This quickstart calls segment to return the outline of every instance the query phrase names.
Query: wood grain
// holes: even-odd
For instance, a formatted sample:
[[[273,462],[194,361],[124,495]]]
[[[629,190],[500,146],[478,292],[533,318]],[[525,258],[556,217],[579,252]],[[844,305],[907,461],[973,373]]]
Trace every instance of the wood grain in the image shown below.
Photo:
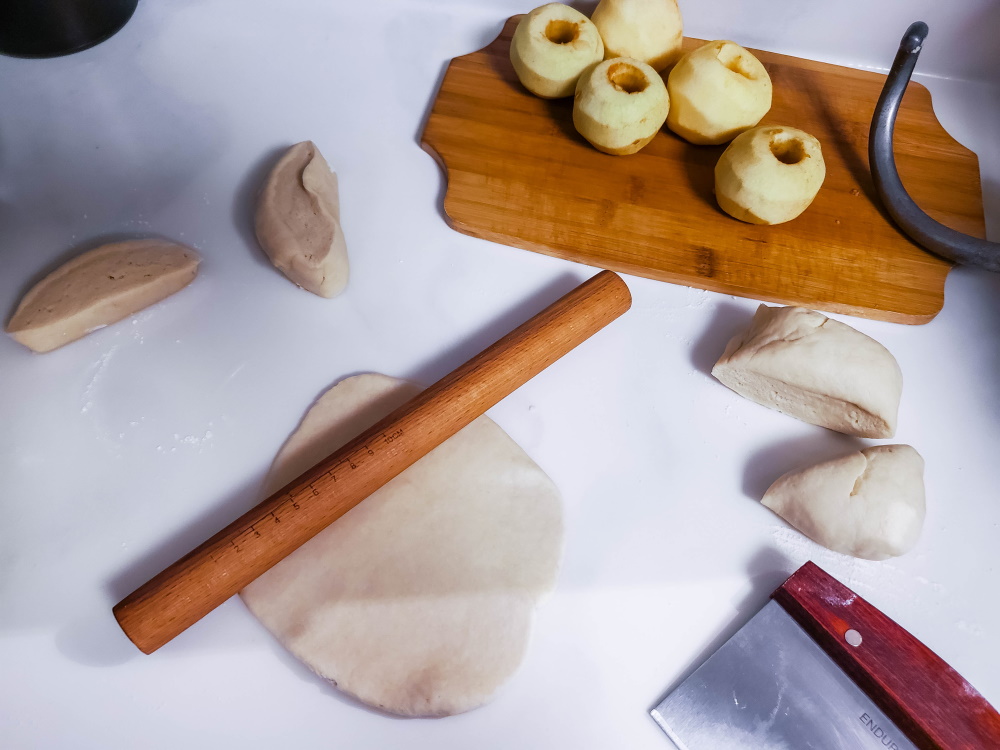
[[[763,300],[904,323],[926,323],[941,309],[949,263],[918,248],[894,226],[878,202],[867,165],[867,136],[871,117],[885,76],[756,50],[774,82],[774,105],[761,124],[783,124],[805,129],[822,141],[828,174],[819,196],[804,214],[791,222],[771,227],[749,225],[730,218],[717,207],[713,194],[714,166],[724,147],[695,147],[664,130],[639,154],[619,158],[595,151],[572,128],[572,99],[549,101],[532,96],[519,83],[509,61],[509,43],[518,17],[513,17],[489,47],[450,61],[420,141],[446,171],[445,213],[452,228],[480,238],[617,271]],[[936,121],[927,88],[911,83],[897,119],[896,152],[899,171],[911,195],[931,216],[956,229],[980,237],[986,236],[976,155],[955,142]],[[687,49],[702,43],[686,39]]]
[[[771,596],[897,725],[915,745],[923,750],[981,750],[1000,747],[1000,714],[967,682],[938,656],[888,617],[811,562],[807,562]],[[849,629],[861,634],[862,640],[859,646],[850,646],[844,638]]]
[[[599,273],[433,385],[248,512],[115,605],[114,614],[126,635],[144,652],[149,654],[189,627],[442,442],[460,430],[522,384],[625,312],[632,304],[627,285],[616,274],[606,271]]]

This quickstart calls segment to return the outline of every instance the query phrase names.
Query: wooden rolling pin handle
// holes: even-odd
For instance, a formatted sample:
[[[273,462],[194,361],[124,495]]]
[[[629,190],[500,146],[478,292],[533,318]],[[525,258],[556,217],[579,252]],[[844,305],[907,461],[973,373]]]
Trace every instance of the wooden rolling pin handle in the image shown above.
[[[277,492],[119,602],[112,610],[123,631],[143,653],[151,653],[192,625],[431,450],[477,418],[511,392],[625,312],[631,306],[631,296],[623,280],[609,270],[597,274],[423,392]]]

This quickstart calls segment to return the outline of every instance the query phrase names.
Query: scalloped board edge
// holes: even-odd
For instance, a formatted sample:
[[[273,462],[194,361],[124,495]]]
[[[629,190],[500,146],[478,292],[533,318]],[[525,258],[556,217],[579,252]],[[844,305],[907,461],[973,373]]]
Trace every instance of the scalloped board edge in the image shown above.
[[[908,324],[928,323],[944,305],[944,283],[952,264],[922,250],[893,225],[875,195],[867,160],[867,133],[884,75],[755,50],[774,81],[774,105],[761,124],[788,124],[814,134],[823,145],[828,177],[818,197],[805,213],[789,223],[768,227],[743,224],[719,210],[712,194],[714,166],[724,147],[695,147],[664,129],[641,153],[627,157],[610,156],[593,150],[572,128],[572,100],[542,100],[528,93],[519,83],[509,61],[510,38],[520,16],[514,16],[487,48],[451,60],[425,124],[420,143],[445,170],[447,185],[444,207],[449,225],[460,232],[491,241],[615,271],[770,302]],[[912,82],[900,109],[895,136],[897,165],[909,192],[928,214],[957,230],[984,238],[985,230],[977,157],[950,137],[935,118],[928,89]],[[685,39],[686,49],[702,42]]]

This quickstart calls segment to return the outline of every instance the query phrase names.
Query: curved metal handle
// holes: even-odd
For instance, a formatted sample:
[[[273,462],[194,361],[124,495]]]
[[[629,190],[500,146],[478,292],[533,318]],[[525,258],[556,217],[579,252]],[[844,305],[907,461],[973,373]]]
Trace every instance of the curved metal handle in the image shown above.
[[[958,263],[977,266],[1000,273],[1000,244],[972,237],[944,226],[920,209],[905,190],[896,168],[893,150],[893,131],[899,106],[914,69],[920,50],[929,30],[925,22],[912,23],[903,38],[874,112],[869,137],[869,162],[876,190],[889,213],[902,230],[916,242],[931,252]]]

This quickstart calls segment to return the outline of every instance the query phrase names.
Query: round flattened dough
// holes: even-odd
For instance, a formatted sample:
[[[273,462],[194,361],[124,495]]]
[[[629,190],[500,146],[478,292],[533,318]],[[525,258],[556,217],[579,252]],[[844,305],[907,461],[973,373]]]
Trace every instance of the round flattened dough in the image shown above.
[[[536,602],[554,586],[562,544],[561,501],[555,485],[494,422],[481,416],[240,592],[249,609],[295,656],[343,690],[370,705],[401,716],[440,716],[463,712],[485,704],[518,667],[525,652]],[[413,396],[419,388],[387,376],[371,374],[348,378],[323,394],[276,457],[265,492],[272,493]]]

